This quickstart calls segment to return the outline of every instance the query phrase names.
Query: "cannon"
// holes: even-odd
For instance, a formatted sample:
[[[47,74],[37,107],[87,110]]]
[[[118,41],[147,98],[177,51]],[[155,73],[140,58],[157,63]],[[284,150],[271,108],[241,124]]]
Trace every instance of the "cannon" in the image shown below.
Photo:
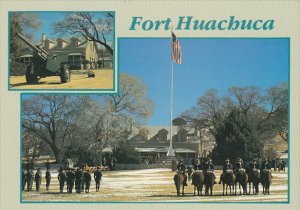
[[[18,33],[17,32],[17,37],[19,38],[33,50],[33,56],[32,61],[25,71],[26,82],[30,84],[38,82],[40,78],[42,78],[52,76],[59,76],[61,80],[61,83],[66,83],[70,81],[70,72],[69,67],[67,63],[67,55],[61,55],[63,54],[58,55],[49,53],[38,45],[34,45],[31,41],[25,38],[22,34]]]

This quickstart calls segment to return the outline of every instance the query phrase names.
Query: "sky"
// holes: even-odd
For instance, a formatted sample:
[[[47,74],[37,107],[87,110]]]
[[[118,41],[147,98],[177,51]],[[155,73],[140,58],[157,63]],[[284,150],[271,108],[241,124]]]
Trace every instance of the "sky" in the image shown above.
[[[72,12],[48,12],[44,11],[42,12],[35,12],[35,14],[38,14],[39,19],[41,23],[41,27],[37,30],[36,31],[32,31],[33,34],[35,39],[40,41],[42,36],[42,32],[46,34],[46,38],[58,38],[58,35],[54,34],[53,33],[53,24],[61,20],[65,17],[65,15],[70,13]],[[95,16],[95,19],[100,18],[106,18],[106,12],[102,12],[98,11],[100,12],[89,12]],[[111,41],[110,37],[106,40]]]
[[[173,119],[196,105],[197,99],[210,89],[217,89],[222,97],[230,87],[235,86],[245,87],[246,86],[256,86],[263,90],[265,90],[272,86],[275,86],[283,82],[288,82],[289,70],[289,39],[272,38],[178,38],[182,49],[182,65],[174,64],[173,68],[174,74]],[[119,69],[120,73],[126,72],[131,75],[139,77],[148,86],[148,95],[154,102],[154,112],[147,125],[168,125],[170,116],[170,95],[171,61],[170,38],[121,38],[118,43],[119,45]]]

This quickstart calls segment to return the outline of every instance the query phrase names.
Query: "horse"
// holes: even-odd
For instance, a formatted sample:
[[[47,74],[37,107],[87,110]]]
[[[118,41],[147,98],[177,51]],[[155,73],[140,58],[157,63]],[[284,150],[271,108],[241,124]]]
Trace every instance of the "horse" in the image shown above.
[[[204,182],[204,177],[205,179],[204,172],[203,174],[202,170],[197,170],[193,173],[192,178],[192,185],[194,185],[194,197],[196,193],[196,189],[197,189],[198,195],[202,195],[202,190]]]
[[[268,195],[270,194],[269,189],[272,182],[272,175],[270,170],[266,169],[265,168],[262,172],[261,181],[263,188],[263,194],[268,194]]]
[[[184,183],[185,177],[183,173],[178,171],[174,176],[174,182],[176,187],[177,195],[178,197],[180,194],[180,189],[182,185],[182,194],[184,197]]]
[[[205,190],[205,195],[209,195],[209,193],[212,197],[213,193],[213,186],[215,183],[215,176],[212,170],[207,170],[207,173],[206,171],[204,180]],[[209,192],[210,190],[210,194]]]
[[[285,172],[285,165],[283,163],[279,163],[278,167],[278,171],[280,174],[280,170],[281,171]]]
[[[245,169],[239,169],[236,174],[235,187],[235,196],[236,194],[237,182],[239,185],[240,195],[242,194],[241,191],[241,185],[242,187],[244,196],[246,193],[247,195],[247,188],[248,176],[246,172],[245,173]]]
[[[221,181],[223,184],[223,196],[225,193],[224,194],[225,188],[225,184],[226,186],[226,194],[227,196],[227,191],[229,186],[230,192],[231,195],[234,191],[235,177],[235,176],[232,170],[230,168],[229,170],[225,170],[227,171],[221,176]],[[232,192],[231,190],[232,188]]]
[[[190,181],[192,177],[193,168],[191,166],[187,166],[186,173],[187,171],[188,177],[189,182]]]

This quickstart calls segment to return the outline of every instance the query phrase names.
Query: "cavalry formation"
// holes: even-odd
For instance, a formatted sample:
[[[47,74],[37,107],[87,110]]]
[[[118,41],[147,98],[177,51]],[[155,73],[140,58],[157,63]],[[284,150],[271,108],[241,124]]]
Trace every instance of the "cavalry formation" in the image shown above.
[[[270,187],[272,180],[271,166],[268,160],[265,158],[261,165],[258,164],[256,159],[254,159],[248,163],[246,167],[245,167],[241,158],[237,158],[235,165],[233,166],[230,162],[229,158],[226,158],[223,167],[223,171],[220,177],[220,181],[217,183],[223,185],[223,195],[237,195],[237,185],[239,188],[240,194],[251,194],[251,187],[252,189],[252,193],[256,195],[259,193],[259,184],[261,183],[263,190],[262,194],[270,194]],[[205,190],[205,195],[213,195],[213,186],[217,184],[214,169],[214,165],[212,162],[211,158],[207,158],[204,162],[201,158],[198,163],[194,165],[192,169],[187,169],[181,160],[177,163],[177,172],[174,176],[174,182],[176,187],[177,195],[180,196],[180,189],[183,196],[184,194],[184,189],[187,185],[187,180],[189,177],[192,181],[192,185],[194,185],[194,196],[197,190],[197,195],[202,195],[203,187]],[[283,162],[280,163],[281,168],[285,167]],[[247,187],[249,184],[249,192]],[[188,175],[187,177],[186,172]]]

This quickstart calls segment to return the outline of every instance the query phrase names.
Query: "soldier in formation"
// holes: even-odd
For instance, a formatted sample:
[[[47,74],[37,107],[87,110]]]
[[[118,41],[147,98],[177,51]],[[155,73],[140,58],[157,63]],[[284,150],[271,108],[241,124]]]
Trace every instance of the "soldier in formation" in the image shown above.
[[[231,163],[230,162],[229,158],[227,158],[226,157],[225,162],[223,166],[223,171],[220,177],[219,185],[220,183],[221,185],[221,180],[223,180],[223,176],[227,173],[228,170],[233,170],[233,167]]]
[[[33,181],[34,177],[34,173],[32,169],[29,169],[28,173],[27,171],[27,189],[28,193],[30,191],[32,191]]]
[[[38,168],[36,173],[35,174],[36,189],[36,191],[40,191],[40,187],[42,178],[42,173],[40,168]]]
[[[48,191],[50,186],[51,176],[50,170],[47,168],[47,170],[45,174],[46,184],[46,190]]]
[[[66,176],[63,169],[60,169],[59,172],[58,177],[60,189],[60,193],[63,193],[64,185],[66,180]]]
[[[178,164],[177,165],[177,171],[181,172],[184,176],[184,178],[183,185],[186,186],[187,186],[187,181],[186,168],[182,161],[183,160],[179,160]]]
[[[22,191],[26,190],[25,189],[25,188],[27,181],[27,171],[26,170],[22,168]]]
[[[88,193],[89,193],[91,178],[91,176],[89,172],[89,169],[86,169],[86,171],[83,176],[83,177],[85,184],[85,192]]]
[[[100,182],[102,178],[102,174],[100,170],[100,167],[97,167],[97,169],[94,173],[94,178],[96,185],[96,192],[99,192],[100,186]]]
[[[243,162],[241,158],[237,158],[237,160],[234,167],[234,172],[236,173],[240,170],[238,169],[243,169]]]
[[[214,179],[216,179],[216,177],[214,171],[214,163],[213,165],[212,160],[211,158],[207,158],[206,162],[203,164],[203,169],[206,174],[208,170],[212,172],[214,176]],[[216,182],[213,183],[216,184]]]
[[[66,174],[67,187],[67,191],[68,193],[72,193],[72,192],[74,185],[75,175],[73,171],[69,168],[68,169],[68,170]]]
[[[77,171],[75,173],[75,185],[76,193],[81,193],[82,188],[83,176],[82,172],[80,168],[77,168]]]

